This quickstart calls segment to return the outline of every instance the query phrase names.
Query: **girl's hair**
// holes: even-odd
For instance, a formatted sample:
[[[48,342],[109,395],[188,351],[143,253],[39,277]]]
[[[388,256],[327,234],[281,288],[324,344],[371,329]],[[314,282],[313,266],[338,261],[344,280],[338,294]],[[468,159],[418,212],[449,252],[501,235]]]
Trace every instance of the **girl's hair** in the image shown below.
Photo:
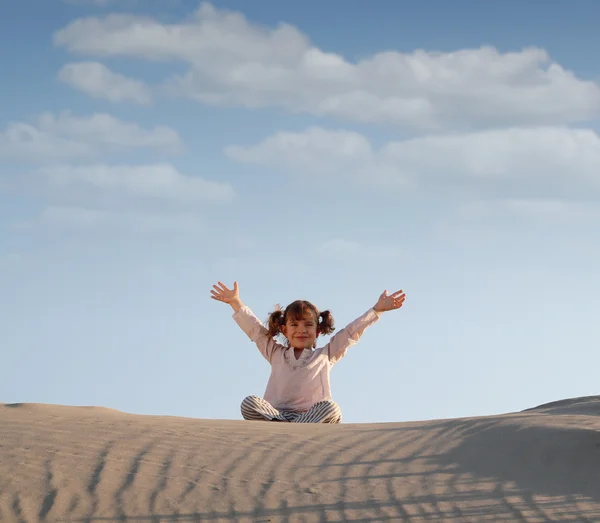
[[[330,334],[335,330],[333,317],[328,309],[319,313],[317,308],[310,302],[303,300],[297,300],[288,305],[284,311],[280,305],[276,306],[276,310],[269,315],[268,324],[268,330],[270,335],[274,337],[282,334],[281,328],[289,320],[298,320],[302,319],[308,314],[312,315],[317,322],[317,335],[324,335]]]

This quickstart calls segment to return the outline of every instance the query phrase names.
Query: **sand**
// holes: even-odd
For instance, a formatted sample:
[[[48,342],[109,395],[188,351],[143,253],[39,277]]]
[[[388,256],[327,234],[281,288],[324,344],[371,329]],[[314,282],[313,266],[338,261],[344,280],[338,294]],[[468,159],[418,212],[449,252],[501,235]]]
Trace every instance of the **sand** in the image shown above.
[[[600,396],[558,402],[522,412],[498,416],[403,423],[316,425],[194,419],[134,415],[108,409],[31,404],[0,404],[0,522],[68,521],[72,522],[247,521],[255,522],[390,521],[506,522],[600,521]]]

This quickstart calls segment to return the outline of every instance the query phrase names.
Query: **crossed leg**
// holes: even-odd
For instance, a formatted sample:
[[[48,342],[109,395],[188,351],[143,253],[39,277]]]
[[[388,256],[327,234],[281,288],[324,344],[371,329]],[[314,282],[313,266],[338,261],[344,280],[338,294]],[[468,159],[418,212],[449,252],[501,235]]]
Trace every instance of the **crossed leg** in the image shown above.
[[[255,396],[248,396],[242,401],[241,408],[241,414],[245,420],[256,421],[281,421],[286,422],[291,420],[286,418],[284,413],[275,408],[268,402],[262,398]]]
[[[331,400],[324,400],[314,404],[309,410],[300,414],[294,421],[296,423],[316,423],[339,424],[342,420],[342,413],[339,405]]]
[[[281,411],[275,408],[268,402],[262,398],[255,396],[248,396],[242,401],[241,408],[242,415],[245,420],[258,421],[276,421],[300,423],[318,423],[337,424],[342,422],[342,415],[340,407],[334,402],[330,400],[325,400],[315,403],[307,412],[299,412]]]

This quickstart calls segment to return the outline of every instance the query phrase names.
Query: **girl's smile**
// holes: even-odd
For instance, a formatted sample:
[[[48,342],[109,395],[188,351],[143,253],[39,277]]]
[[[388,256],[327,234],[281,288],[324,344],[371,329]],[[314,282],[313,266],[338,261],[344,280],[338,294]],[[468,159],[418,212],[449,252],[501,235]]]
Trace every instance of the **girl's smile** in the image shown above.
[[[317,327],[317,320],[310,314],[308,314],[301,319],[296,319],[290,318],[282,328],[282,332],[287,339],[291,348],[302,350],[312,348],[318,336]]]

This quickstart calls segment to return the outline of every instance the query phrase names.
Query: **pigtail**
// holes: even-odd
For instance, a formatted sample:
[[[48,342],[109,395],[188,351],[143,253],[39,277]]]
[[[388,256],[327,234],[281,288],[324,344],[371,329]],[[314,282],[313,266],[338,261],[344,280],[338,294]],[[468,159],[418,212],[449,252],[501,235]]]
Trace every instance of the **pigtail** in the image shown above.
[[[329,310],[324,310],[319,315],[318,330],[319,335],[327,335],[332,333],[335,329],[333,316]]]
[[[284,323],[284,312],[279,305],[275,308],[277,309],[269,315],[268,324],[267,328],[270,336],[275,337],[281,333],[281,328]]]

